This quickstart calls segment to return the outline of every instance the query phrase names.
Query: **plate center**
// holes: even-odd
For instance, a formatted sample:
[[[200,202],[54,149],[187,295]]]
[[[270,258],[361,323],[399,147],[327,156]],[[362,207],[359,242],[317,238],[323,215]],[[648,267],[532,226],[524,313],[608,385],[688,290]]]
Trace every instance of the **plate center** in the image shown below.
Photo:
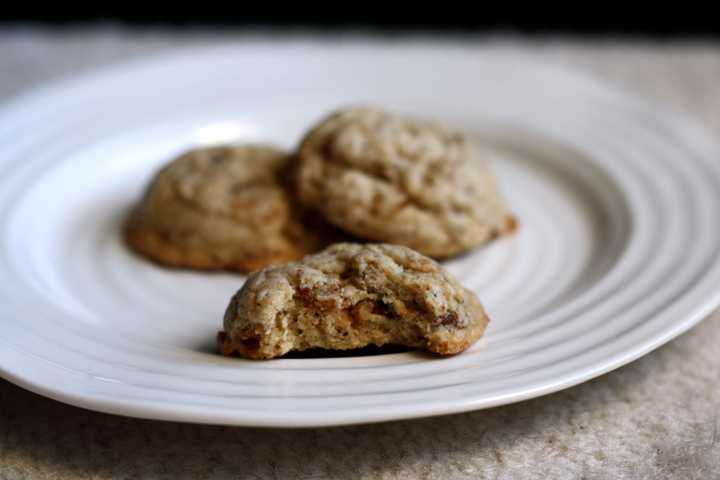
[[[92,154],[78,154],[45,174],[20,202],[12,229],[17,251],[15,257],[26,259],[22,272],[51,293],[52,301],[80,321],[156,344],[216,354],[215,335],[222,327],[223,314],[231,296],[243,285],[246,276],[227,272],[201,272],[163,267],[132,252],[123,241],[123,223],[158,167],[187,141],[180,135],[160,135],[139,145],[126,141],[120,149],[116,143],[92,147]],[[527,322],[584,292],[613,265],[622,252],[629,233],[629,216],[618,189],[605,173],[581,155],[541,137],[521,130],[495,127],[466,129],[487,152],[506,198],[519,223],[518,232],[443,263],[467,287],[479,294],[492,320],[488,331]],[[53,203],[47,204],[48,192],[52,192]]]

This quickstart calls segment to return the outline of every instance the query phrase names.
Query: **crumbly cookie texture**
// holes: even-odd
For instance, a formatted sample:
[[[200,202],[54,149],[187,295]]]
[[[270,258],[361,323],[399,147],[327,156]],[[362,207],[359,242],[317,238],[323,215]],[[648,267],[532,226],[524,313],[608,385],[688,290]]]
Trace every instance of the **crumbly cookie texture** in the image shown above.
[[[302,261],[265,269],[252,273],[244,285],[231,300],[224,317],[224,332],[218,333],[218,342],[225,356],[237,352],[241,357],[257,359],[277,357],[294,350],[300,351],[317,347],[341,350],[359,348],[372,344],[379,346],[393,344],[424,348],[439,354],[452,354],[464,350],[480,338],[488,321],[480,301],[434,261],[406,247],[397,245],[338,243],[319,253],[306,256]]]
[[[420,123],[396,117],[377,109],[359,108],[339,112],[323,121],[304,138],[299,149],[299,194],[302,202],[318,211],[331,223],[358,236],[377,241],[406,245],[424,254],[437,258],[448,257],[478,246],[492,238],[515,230],[515,220],[508,213],[486,160],[462,134],[432,124]]]
[[[180,157],[161,170],[152,183],[143,201],[132,213],[126,225],[126,239],[135,250],[161,263],[173,266],[212,270],[226,269],[247,272],[277,264],[300,259],[306,254],[320,249],[331,243],[326,240],[334,229],[308,211],[297,207],[297,202],[292,200],[290,180],[293,158],[284,152],[261,146],[223,147],[192,151]]]

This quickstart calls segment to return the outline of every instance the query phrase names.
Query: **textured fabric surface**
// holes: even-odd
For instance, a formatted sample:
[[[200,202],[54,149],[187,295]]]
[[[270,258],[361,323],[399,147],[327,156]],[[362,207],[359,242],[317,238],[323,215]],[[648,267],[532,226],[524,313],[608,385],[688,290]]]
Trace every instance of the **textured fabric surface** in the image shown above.
[[[720,394],[720,312],[716,312],[699,325],[673,341],[625,367],[565,391],[505,407],[442,417],[348,427],[291,430],[224,427],[141,420],[98,413],[61,404],[0,380],[0,479],[119,479],[142,478],[175,479],[191,478],[276,479],[294,478],[335,479],[597,479],[720,478],[720,438],[716,438]],[[478,49],[524,52],[539,60],[580,70],[691,116],[720,136],[720,44],[704,41],[657,43],[639,40],[542,39],[511,36],[492,36],[452,40],[475,44]],[[56,30],[44,28],[0,25],[0,100],[50,80],[129,57],[167,52],[183,46],[229,41],[241,42],[256,35],[274,36],[278,33],[193,30],[131,30],[111,25]]]

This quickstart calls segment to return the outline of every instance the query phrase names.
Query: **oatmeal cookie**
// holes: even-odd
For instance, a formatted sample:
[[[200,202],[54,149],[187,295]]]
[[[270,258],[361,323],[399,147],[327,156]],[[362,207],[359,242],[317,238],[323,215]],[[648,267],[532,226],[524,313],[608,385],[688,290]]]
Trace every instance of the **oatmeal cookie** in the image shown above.
[[[376,109],[360,108],[342,111],[324,120],[304,138],[299,149],[299,193],[301,201],[320,212],[326,220],[340,228],[370,240],[406,245],[426,255],[441,258],[458,254],[515,229],[515,221],[508,213],[486,160],[463,134],[431,124],[419,123],[395,117]]]
[[[290,181],[293,160],[288,154],[271,148],[259,146],[221,147],[192,151],[175,160],[160,171],[152,183],[143,201],[132,213],[126,225],[126,239],[135,250],[161,263],[173,266],[212,270],[225,269],[246,272],[302,258],[306,254],[323,248],[333,240],[334,229],[305,209],[299,209],[292,197]]]
[[[302,261],[265,269],[252,273],[245,284],[231,300],[224,317],[224,332],[219,332],[218,341],[225,356],[236,352],[246,358],[273,358],[294,350],[300,351],[317,347],[342,350],[374,345],[396,344],[424,348],[439,354],[451,354],[464,350],[480,338],[488,321],[480,301],[434,261],[406,247],[397,245],[338,243],[319,253],[306,256]]]

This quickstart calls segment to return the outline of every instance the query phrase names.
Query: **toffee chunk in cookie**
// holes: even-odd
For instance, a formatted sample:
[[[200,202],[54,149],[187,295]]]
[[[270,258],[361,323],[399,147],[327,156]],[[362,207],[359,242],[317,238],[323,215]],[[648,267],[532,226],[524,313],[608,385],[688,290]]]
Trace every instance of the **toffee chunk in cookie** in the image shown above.
[[[486,160],[464,135],[432,124],[419,123],[396,117],[377,109],[361,108],[343,111],[324,120],[305,137],[299,149],[299,193],[301,201],[320,212],[326,220],[338,227],[361,237],[376,241],[406,245],[426,255],[438,258],[451,256],[478,246],[490,239],[515,229],[515,221],[508,213]]]
[[[259,146],[223,147],[192,151],[178,158],[160,171],[150,186],[144,199],[131,215],[126,225],[126,236],[129,243],[135,250],[161,263],[173,266],[212,270],[226,269],[246,272],[302,258],[306,254],[320,249],[327,245],[324,239],[325,228],[308,228],[307,223],[310,212],[298,209],[291,197],[289,181],[292,158],[288,154],[271,148]],[[326,223],[316,219],[316,225]]]
[[[319,253],[306,256],[302,261],[265,269],[252,273],[244,285],[231,300],[224,317],[224,332],[219,332],[218,341],[224,355],[236,352],[242,357],[258,359],[278,357],[290,351],[317,348],[345,350],[373,345],[395,344],[424,348],[439,354],[452,354],[464,350],[480,338],[488,321],[480,301],[434,261],[406,247],[395,245],[338,243]]]

